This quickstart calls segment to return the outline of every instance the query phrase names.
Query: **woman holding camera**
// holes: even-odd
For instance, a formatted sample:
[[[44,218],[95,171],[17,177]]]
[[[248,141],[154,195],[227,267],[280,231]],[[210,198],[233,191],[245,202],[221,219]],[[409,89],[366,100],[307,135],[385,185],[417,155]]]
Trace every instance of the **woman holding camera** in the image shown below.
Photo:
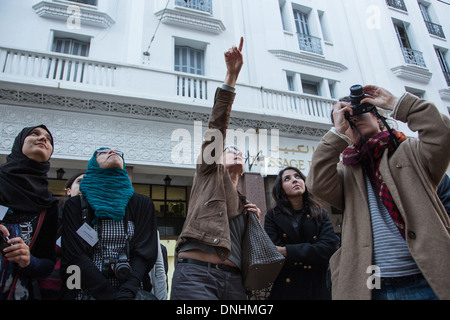
[[[383,88],[367,85],[364,90],[366,96],[360,103],[369,103],[392,112],[393,118],[406,123],[412,131],[419,131],[418,138],[407,138],[404,134],[392,131],[398,143],[392,143],[390,132],[382,130],[381,119],[371,112],[354,115],[354,106],[344,102],[338,102],[333,108],[334,127],[323,138],[313,156],[311,169],[307,179],[307,185],[310,191],[336,208],[344,210],[341,247],[330,260],[334,299],[450,299],[450,286],[446,275],[450,252],[449,218],[435,191],[448,168],[450,156],[450,119],[441,114],[433,103],[418,98],[408,93],[398,98]],[[353,126],[347,121],[346,112],[350,115]],[[344,157],[340,163],[340,154]]]
[[[62,270],[65,277],[69,276],[65,270],[72,265],[78,266],[81,271],[81,290],[67,288],[63,299],[130,300],[135,299],[138,291],[143,288],[147,291],[151,291],[148,275],[156,260],[158,251],[157,244],[157,234],[155,209],[152,201],[148,197],[135,193],[125,167],[125,163],[122,152],[106,148],[97,149],[88,164],[86,173],[80,185],[82,195],[70,198],[65,205],[63,216],[62,257]]]
[[[0,166],[0,233],[6,238],[3,242],[4,249],[0,252],[0,300],[27,300],[36,298],[33,291],[33,283],[38,279],[48,276],[53,270],[55,263],[55,249],[57,222],[57,201],[48,189],[48,183],[47,174],[50,168],[49,160],[54,148],[52,135],[45,125],[24,128],[16,138],[6,163]]]

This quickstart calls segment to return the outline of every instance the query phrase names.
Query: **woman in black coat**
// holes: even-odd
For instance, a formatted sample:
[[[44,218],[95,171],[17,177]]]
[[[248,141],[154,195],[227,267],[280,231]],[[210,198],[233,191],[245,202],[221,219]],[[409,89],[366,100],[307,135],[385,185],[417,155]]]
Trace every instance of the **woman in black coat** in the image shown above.
[[[286,257],[286,261],[272,288],[270,298],[274,300],[323,300],[330,299],[331,295],[326,283],[328,268],[328,261],[337,248],[337,237],[334,232],[333,227],[326,210],[321,208],[321,206],[306,189],[305,182],[306,177],[296,167],[288,167],[280,171],[273,187],[272,195],[277,205],[266,214],[264,228],[276,246],[280,253]]]

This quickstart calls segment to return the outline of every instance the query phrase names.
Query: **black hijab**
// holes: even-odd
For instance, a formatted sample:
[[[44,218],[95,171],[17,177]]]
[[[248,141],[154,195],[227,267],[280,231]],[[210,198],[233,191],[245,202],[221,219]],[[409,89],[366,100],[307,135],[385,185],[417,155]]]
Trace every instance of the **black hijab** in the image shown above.
[[[27,157],[22,151],[25,138],[36,128],[42,128],[50,134],[52,147],[53,145],[53,137],[45,125],[39,125],[39,126],[24,128],[16,138],[12,148],[11,154],[7,156],[7,162],[0,166],[0,204],[9,208],[16,214],[25,213],[38,213],[53,206],[58,200],[52,196],[52,194],[48,189],[48,178],[47,174],[50,168],[50,161],[42,162],[38,162]]]

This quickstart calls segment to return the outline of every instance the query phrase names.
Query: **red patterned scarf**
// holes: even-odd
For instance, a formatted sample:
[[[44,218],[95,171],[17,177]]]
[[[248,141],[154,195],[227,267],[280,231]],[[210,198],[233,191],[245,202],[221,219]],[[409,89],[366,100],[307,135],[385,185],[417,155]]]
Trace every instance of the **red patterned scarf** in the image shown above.
[[[369,138],[365,144],[352,145],[343,152],[343,165],[350,165],[361,164],[370,180],[375,192],[379,195],[382,202],[388,211],[403,238],[405,238],[405,230],[404,221],[384,181],[379,169],[379,165],[382,157],[386,149],[393,152],[393,147],[390,141],[390,136],[388,131],[383,131]],[[406,140],[406,136],[402,133],[393,130],[400,143]]]

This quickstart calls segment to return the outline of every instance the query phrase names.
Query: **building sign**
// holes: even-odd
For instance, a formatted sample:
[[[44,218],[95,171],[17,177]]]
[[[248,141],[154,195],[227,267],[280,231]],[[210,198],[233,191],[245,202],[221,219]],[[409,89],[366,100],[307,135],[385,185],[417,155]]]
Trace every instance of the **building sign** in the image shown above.
[[[277,175],[280,170],[286,167],[297,167],[303,174],[307,175],[310,169],[313,154],[319,142],[283,137],[279,137],[279,143],[273,146],[269,151],[268,156],[259,157],[250,155],[248,161],[247,172],[259,173],[264,176],[271,175]]]

